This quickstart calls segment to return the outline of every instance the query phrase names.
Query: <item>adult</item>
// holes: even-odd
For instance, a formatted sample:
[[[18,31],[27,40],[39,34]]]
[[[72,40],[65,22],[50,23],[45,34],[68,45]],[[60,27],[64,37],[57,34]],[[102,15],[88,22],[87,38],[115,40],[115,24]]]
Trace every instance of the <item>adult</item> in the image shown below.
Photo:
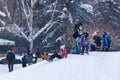
[[[8,67],[9,71],[9,72],[13,71],[14,62],[15,60],[15,56],[14,52],[10,49],[7,54]]]
[[[74,27],[73,38],[76,39],[76,38],[81,36],[82,32],[82,23],[80,23],[79,19],[75,19],[73,23],[74,23]]]
[[[105,31],[102,37],[102,47],[103,51],[107,51],[108,49],[108,38],[106,33]]]
[[[110,50],[111,38],[110,34],[108,33],[110,32],[106,32],[108,44],[108,50]]]
[[[76,53],[79,54],[81,53],[81,42],[82,28],[82,23],[80,23],[79,19],[75,19],[73,23],[74,23],[74,27],[73,38],[75,39],[74,43],[75,41],[75,45]]]

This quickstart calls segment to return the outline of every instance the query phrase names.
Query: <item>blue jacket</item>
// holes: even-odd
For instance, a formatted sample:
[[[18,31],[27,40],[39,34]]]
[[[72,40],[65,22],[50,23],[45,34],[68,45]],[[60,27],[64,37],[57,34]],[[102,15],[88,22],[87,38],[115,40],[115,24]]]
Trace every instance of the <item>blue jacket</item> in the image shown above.
[[[102,47],[108,48],[108,39],[107,35],[103,35],[102,38]]]

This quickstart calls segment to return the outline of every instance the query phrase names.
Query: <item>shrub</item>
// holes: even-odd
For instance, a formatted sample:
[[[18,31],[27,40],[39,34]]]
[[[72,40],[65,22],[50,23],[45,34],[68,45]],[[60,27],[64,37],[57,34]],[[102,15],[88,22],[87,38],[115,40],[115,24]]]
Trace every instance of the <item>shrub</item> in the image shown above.
[[[0,64],[7,64],[7,59],[5,58],[0,60]],[[14,62],[14,64],[21,64],[21,60],[20,59],[16,59]]]

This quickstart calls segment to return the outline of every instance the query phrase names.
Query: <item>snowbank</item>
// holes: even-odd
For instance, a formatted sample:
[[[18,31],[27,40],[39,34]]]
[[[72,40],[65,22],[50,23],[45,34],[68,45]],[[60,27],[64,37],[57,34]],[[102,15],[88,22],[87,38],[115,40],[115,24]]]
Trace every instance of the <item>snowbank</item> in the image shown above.
[[[85,56],[77,55],[69,55],[67,59],[63,59],[59,60],[57,59],[52,62],[43,61],[28,67],[21,69],[17,70],[13,72],[2,75],[0,77],[1,80],[120,80],[120,75],[119,77],[120,72],[119,67],[120,69],[120,52],[90,52],[90,55],[83,55]]]

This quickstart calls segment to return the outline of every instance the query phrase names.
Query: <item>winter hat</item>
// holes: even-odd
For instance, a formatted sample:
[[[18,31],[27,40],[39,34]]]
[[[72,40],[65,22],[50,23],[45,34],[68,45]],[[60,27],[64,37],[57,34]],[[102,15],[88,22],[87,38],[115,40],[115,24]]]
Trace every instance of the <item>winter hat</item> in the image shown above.
[[[64,49],[65,47],[65,45],[61,45],[60,48],[60,49]]]

